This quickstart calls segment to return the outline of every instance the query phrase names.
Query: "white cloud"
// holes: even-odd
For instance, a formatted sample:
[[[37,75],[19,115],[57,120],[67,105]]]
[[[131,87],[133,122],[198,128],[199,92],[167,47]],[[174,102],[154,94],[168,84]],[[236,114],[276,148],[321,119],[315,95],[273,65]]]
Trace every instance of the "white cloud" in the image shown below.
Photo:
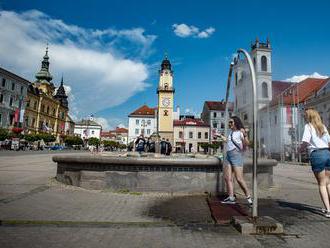
[[[292,77],[285,79],[285,81],[294,82],[300,82],[306,79],[307,78],[317,78],[324,79],[328,77],[329,76],[320,75],[319,73],[315,72],[309,75],[296,75]]]
[[[181,23],[183,24],[173,24],[172,27],[176,35],[183,38],[187,37],[202,38],[207,38],[212,35],[215,31],[215,28],[211,27],[208,28],[200,31],[198,27],[192,26],[194,25],[188,26],[187,24]]]
[[[95,122],[96,122],[102,126],[102,130],[109,130],[109,126],[110,128],[108,120],[102,117],[94,117]]]
[[[40,70],[42,56],[44,55],[46,43],[49,42],[50,71],[54,77],[53,82],[55,86],[59,84],[62,72],[65,76],[65,83],[69,94],[70,106],[70,111],[73,116],[79,117],[121,104],[136,93],[145,89],[148,85],[145,81],[148,77],[148,66],[142,62],[139,62],[140,58],[147,56],[152,51],[151,47],[157,36],[151,35],[146,35],[142,28],[123,30],[108,29],[102,30],[94,30],[64,23],[62,20],[54,19],[36,9],[19,13],[11,11],[0,11],[0,25],[1,29],[0,42],[0,65],[32,81],[36,72]]]
[[[124,120],[120,118],[110,118],[98,117],[94,117],[94,120],[102,126],[102,130],[105,131],[113,130],[117,128],[115,127],[121,127],[125,128],[127,127],[123,124]]]

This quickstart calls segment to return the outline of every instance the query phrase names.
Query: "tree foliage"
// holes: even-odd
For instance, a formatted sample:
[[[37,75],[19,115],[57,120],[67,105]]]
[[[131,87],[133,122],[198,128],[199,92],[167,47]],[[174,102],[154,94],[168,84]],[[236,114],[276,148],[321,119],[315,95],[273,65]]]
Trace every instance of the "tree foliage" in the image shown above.
[[[83,141],[80,137],[74,136],[66,136],[64,139],[64,143],[68,146],[79,145],[83,145]]]
[[[9,132],[7,129],[1,128],[0,129],[0,141],[3,141],[9,138],[10,137]]]
[[[98,146],[100,144],[100,140],[99,139],[95,137],[92,137],[88,139],[88,143],[89,145]]]

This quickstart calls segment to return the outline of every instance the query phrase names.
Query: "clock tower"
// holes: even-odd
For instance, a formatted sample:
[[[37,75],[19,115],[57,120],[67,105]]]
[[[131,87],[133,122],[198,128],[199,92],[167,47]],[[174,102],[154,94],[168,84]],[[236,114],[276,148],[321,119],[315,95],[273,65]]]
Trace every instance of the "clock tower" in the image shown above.
[[[169,139],[169,140],[174,148],[173,143],[174,138],[173,131],[173,109],[174,93],[175,91],[173,85],[173,72],[171,68],[171,64],[166,55],[161,64],[161,69],[159,70],[160,78],[158,87],[157,91],[158,97],[158,132],[161,138]]]

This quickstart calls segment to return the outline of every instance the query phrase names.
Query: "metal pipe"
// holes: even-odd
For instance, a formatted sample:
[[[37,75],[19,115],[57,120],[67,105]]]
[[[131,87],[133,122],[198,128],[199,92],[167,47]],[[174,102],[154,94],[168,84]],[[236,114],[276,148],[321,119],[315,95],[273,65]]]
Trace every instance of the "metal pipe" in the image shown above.
[[[254,65],[252,61],[251,57],[247,51],[243,49],[239,49],[238,48],[237,53],[243,53],[245,56],[249,65],[252,81],[253,104],[253,160],[253,171],[252,175],[253,191],[253,200],[252,213],[252,217],[257,217],[258,213],[258,207],[257,209],[258,203],[257,181],[257,102],[256,81],[256,77]]]

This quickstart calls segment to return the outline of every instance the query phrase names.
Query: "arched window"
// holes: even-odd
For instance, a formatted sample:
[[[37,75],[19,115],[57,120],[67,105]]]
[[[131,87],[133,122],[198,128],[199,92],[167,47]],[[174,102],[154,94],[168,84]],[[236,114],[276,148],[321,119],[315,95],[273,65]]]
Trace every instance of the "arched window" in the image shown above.
[[[264,98],[268,98],[268,86],[266,82],[263,82],[262,85],[262,97]]]
[[[267,57],[266,56],[262,56],[261,59],[261,70],[263,71],[267,71]]]
[[[235,73],[235,85],[237,85],[238,79],[238,75],[236,71]]]

